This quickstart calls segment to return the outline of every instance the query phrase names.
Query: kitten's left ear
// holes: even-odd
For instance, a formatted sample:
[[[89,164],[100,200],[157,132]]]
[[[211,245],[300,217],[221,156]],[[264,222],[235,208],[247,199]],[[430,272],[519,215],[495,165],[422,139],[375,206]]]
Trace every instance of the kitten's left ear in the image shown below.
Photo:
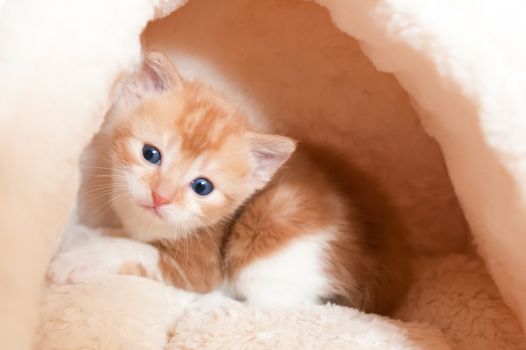
[[[289,158],[296,148],[296,142],[292,139],[284,136],[276,135],[261,134],[248,132],[247,136],[249,140],[251,151],[255,164],[253,171],[253,177],[256,182],[256,188],[261,189],[272,178],[275,173]]]
[[[137,104],[147,97],[161,94],[169,90],[181,88],[183,81],[172,62],[162,53],[155,51],[151,51],[146,53],[142,64],[138,72],[128,81],[124,85],[121,98],[123,103],[129,107]]]

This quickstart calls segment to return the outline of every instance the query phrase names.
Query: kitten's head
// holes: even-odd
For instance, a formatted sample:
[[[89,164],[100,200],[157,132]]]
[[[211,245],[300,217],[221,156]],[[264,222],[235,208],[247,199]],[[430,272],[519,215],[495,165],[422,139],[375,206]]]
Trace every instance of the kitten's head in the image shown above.
[[[113,206],[130,236],[138,240],[176,239],[182,236],[229,219],[244,201],[267,183],[295,149],[295,142],[283,136],[260,134],[251,131],[246,119],[232,103],[216,92],[201,84],[182,80],[169,60],[160,53],[152,52],[147,55],[140,71],[125,87],[117,106],[119,115],[112,136],[112,158]]]

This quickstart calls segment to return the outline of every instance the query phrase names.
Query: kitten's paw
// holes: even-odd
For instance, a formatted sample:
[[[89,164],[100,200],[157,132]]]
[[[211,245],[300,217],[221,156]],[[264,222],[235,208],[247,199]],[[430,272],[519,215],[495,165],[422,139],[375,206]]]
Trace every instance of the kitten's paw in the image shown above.
[[[75,284],[89,281],[108,274],[117,274],[119,269],[119,264],[117,264],[110,259],[100,256],[101,252],[94,251],[88,247],[81,246],[59,253],[52,261],[49,267],[47,275],[47,279],[51,282],[58,284]]]
[[[105,275],[116,274],[131,274],[161,280],[161,273],[158,268],[159,255],[157,249],[147,244],[127,239],[101,236],[96,236],[80,242],[75,246],[59,252],[51,262],[47,274],[48,281],[58,284],[79,283],[89,281]]]

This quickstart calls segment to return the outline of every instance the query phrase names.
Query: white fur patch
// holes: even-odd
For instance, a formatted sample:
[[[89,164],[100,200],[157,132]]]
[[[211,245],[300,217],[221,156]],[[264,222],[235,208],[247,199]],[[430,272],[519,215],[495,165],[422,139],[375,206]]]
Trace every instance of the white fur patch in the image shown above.
[[[50,281],[60,284],[85,282],[104,275],[113,274],[117,274],[123,266],[128,263],[132,264],[136,263],[141,265],[145,268],[147,273],[157,280],[161,280],[161,274],[158,267],[159,255],[157,249],[150,245],[136,241],[123,238],[110,237],[101,235],[96,231],[85,227],[79,226],[75,228],[84,231],[83,237],[78,239],[75,243],[58,252],[52,261],[49,267],[47,276]],[[87,237],[85,233],[91,233]]]
[[[244,300],[249,304],[261,306],[291,306],[301,304],[318,303],[320,296],[328,294],[330,287],[330,282],[325,271],[325,258],[327,245],[335,236],[333,227],[322,231],[313,233],[296,240],[285,246],[274,254],[265,258],[260,258],[243,269],[234,281],[230,281],[226,286],[227,290],[236,298]]]

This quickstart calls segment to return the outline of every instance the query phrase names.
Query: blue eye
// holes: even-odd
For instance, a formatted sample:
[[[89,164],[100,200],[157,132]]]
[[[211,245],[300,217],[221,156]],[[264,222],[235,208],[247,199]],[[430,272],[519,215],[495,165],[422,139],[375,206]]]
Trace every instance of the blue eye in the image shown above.
[[[142,153],[144,159],[153,164],[159,164],[161,160],[161,153],[156,147],[146,144],[143,146]]]
[[[201,196],[205,196],[209,194],[213,191],[214,187],[212,183],[208,180],[204,178],[198,178],[194,180],[193,180],[191,184],[191,186],[194,192]]]

